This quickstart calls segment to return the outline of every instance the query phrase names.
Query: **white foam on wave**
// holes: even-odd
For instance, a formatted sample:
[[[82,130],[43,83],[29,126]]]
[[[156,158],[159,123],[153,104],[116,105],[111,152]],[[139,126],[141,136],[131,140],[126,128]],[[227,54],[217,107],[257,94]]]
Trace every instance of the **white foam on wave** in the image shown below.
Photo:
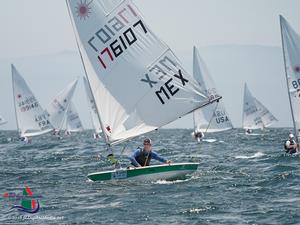
[[[203,139],[204,142],[212,143],[218,141],[215,139]]]
[[[162,185],[168,184],[166,185],[181,183],[186,182],[192,179],[190,178],[186,179],[180,180],[169,181],[165,180],[159,180],[152,183],[157,184],[164,184]]]
[[[250,159],[259,158],[265,155],[265,154],[261,152],[258,152],[253,155],[251,156],[235,156],[236,159]]]

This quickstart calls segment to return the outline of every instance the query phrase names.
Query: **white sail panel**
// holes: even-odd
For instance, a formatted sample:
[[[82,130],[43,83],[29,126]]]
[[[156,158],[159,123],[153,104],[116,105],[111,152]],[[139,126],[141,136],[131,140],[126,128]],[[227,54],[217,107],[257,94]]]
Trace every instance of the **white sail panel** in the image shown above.
[[[199,130],[202,132],[216,132],[228,130],[233,128],[232,124],[226,111],[222,101],[216,102],[208,106],[194,111],[194,127],[195,131]],[[209,73],[206,65],[200,56],[198,50],[194,46],[193,53],[193,74],[195,79],[196,79],[206,95],[212,100],[217,98],[221,96],[217,92],[216,86]]]
[[[300,137],[300,37],[282,16],[280,16],[281,31],[282,37],[283,50],[285,62],[286,77],[287,81],[288,91],[290,101],[293,120],[295,131],[297,136]]]
[[[245,84],[244,89],[244,96],[243,115],[243,128],[246,129],[263,129],[264,127],[262,120],[260,116],[260,112],[258,108],[257,107],[256,100],[252,95],[247,86],[247,84]]]
[[[61,130],[65,121],[66,115],[66,113],[74,93],[78,80],[77,78],[76,80],[71,83],[55,97],[53,101],[48,105],[47,110],[47,111],[50,116],[50,121],[53,126],[56,130]]]
[[[0,114],[0,125],[3,125],[7,123],[7,122]]]
[[[83,131],[83,127],[77,111],[73,102],[71,102],[68,108],[66,116],[67,116],[66,123],[66,130],[69,132],[76,132]]]
[[[40,135],[48,132],[52,130],[52,127],[49,121],[49,115],[42,108],[32,92],[13,64],[11,67],[12,71],[13,93],[17,124],[20,136],[27,136],[27,137]]]
[[[276,117],[262,104],[259,100],[255,99],[257,107],[260,113],[261,121],[262,119],[263,125],[264,127],[268,127],[272,125],[274,122],[278,121]]]
[[[81,13],[78,7],[78,0],[68,0],[69,11],[75,28],[79,46],[85,66],[88,78],[105,133],[109,143],[118,142],[150,131],[167,124],[184,115],[208,103],[207,97],[201,93],[201,88],[194,78],[187,73],[173,53],[148,27],[131,0],[124,0],[107,16],[99,1],[90,1],[88,8],[82,3],[82,11],[88,10],[88,17]]]
[[[83,78],[84,84],[87,96],[88,102],[90,106],[90,112],[92,123],[94,129],[96,134],[102,133],[101,126],[98,116],[96,107],[92,93],[89,86],[88,82],[84,76]]]

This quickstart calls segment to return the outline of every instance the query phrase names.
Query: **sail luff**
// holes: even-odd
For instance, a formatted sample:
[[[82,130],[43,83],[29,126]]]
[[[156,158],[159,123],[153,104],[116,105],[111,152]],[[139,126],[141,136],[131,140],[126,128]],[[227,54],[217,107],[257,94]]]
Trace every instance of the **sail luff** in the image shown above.
[[[69,2],[70,1],[66,0],[67,7],[69,16],[71,21],[72,26],[75,36],[76,43],[77,45],[82,63],[85,73],[86,77],[88,81],[88,84],[90,88],[90,90],[92,90],[91,88],[89,79],[86,68],[85,63],[83,59],[82,53],[81,50],[79,43],[79,38],[78,36],[76,27],[74,23],[73,17],[71,15],[70,7]],[[109,147],[110,143],[110,142],[106,133],[105,131],[104,133],[104,127],[103,123],[101,119],[100,112],[98,111],[98,107],[96,107],[98,117],[101,127],[101,128],[103,132],[105,142]],[[92,96],[95,103],[95,97],[92,91]]]
[[[15,93],[15,85],[13,71],[15,68],[13,64],[11,64],[12,80],[13,93],[14,101],[13,99],[14,105],[15,115],[17,127],[17,129],[20,135],[20,133],[21,133],[18,120],[18,115],[16,107],[16,103],[15,98],[16,98]]]
[[[94,101],[95,101],[91,90],[87,80],[86,77],[83,77],[83,80],[86,94],[87,98],[87,100],[89,103],[89,108],[91,120],[93,127],[95,131],[95,134],[98,134],[102,132],[101,128],[101,124],[100,124],[98,115],[96,106]]]
[[[290,91],[288,79],[287,67],[286,58],[286,45],[285,47],[283,32],[284,30],[283,25],[284,27],[283,22],[285,19],[280,14],[280,22],[281,40],[283,53],[284,65],[285,69],[284,67],[285,72],[286,82],[290,107],[292,118],[294,128],[294,132],[298,142],[299,137],[298,137],[299,135],[297,131],[295,119],[293,107],[291,98],[290,93]]]

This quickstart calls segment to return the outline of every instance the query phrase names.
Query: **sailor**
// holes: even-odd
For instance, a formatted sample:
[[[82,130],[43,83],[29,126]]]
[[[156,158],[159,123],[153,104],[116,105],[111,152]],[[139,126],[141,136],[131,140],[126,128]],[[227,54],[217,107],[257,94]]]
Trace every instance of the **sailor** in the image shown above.
[[[196,130],[194,133],[195,140],[196,138],[199,143],[204,137],[204,133],[199,130]]]
[[[288,139],[285,143],[285,147],[284,145],[286,152],[286,153],[293,154],[297,152],[297,150],[298,146],[296,142],[293,134],[289,134]]]
[[[252,130],[250,129],[246,129],[245,134],[251,134],[252,132]]]
[[[143,143],[144,147],[142,148],[138,147],[132,154],[133,155],[129,156],[129,160],[130,160],[132,165],[136,167],[140,167],[149,166],[150,164],[151,159],[154,159],[164,163],[170,164],[172,162],[169,160],[167,160],[154,151],[152,151],[152,143],[151,139],[147,138],[146,138]]]
[[[20,138],[21,140],[22,141],[26,144],[31,144],[31,138],[28,138],[27,136],[23,136]]]
[[[93,136],[96,141],[98,141],[100,139],[100,135],[98,133],[94,133]]]

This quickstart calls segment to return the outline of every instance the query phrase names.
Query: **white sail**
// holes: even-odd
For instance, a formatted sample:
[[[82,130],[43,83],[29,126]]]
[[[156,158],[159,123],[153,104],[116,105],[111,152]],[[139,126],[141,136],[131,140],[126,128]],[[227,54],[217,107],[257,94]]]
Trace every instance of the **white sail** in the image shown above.
[[[261,112],[259,110],[257,106],[256,100],[252,95],[248,88],[246,83],[245,82],[244,91],[244,97],[243,116],[243,128],[246,129],[263,129],[264,127],[262,120],[260,116]]]
[[[77,111],[73,102],[71,102],[68,108],[66,116],[66,130],[69,132],[76,132],[83,131],[83,127]]]
[[[74,0],[67,0],[68,7],[77,38],[78,45],[86,71],[87,75],[101,121],[102,128],[107,143],[114,144],[150,131],[167,124],[184,115],[210,102],[208,98],[201,92],[201,88],[194,78],[187,73],[171,50],[149,28],[131,0],[125,0],[118,4],[108,13],[102,6],[103,1],[95,0],[88,1]],[[106,2],[119,2],[106,0]]]
[[[228,130],[233,128],[232,124],[221,100],[212,104],[206,107],[193,111],[194,123],[194,130],[204,132],[216,132]],[[207,96],[211,99],[215,99],[221,96],[217,92],[216,86],[209,73],[208,70],[197,49],[194,46],[193,53],[193,74],[195,78],[204,91]]]
[[[282,39],[282,45],[285,64],[286,78],[289,98],[293,122],[294,126],[295,134],[299,139],[300,135],[300,37],[282,16],[280,16],[281,31]]]
[[[263,125],[264,127],[268,127],[272,125],[274,122],[278,121],[276,117],[259,101],[256,99],[255,99],[257,107],[260,113],[261,121],[262,119]]]
[[[101,127],[101,125],[98,116],[96,107],[92,93],[90,88],[88,82],[84,76],[83,78],[84,84],[87,96],[88,101],[90,106],[90,113],[92,121],[92,124],[95,131],[95,134],[98,134],[102,132]]]
[[[62,91],[56,96],[52,102],[48,105],[47,110],[50,116],[50,121],[53,126],[56,130],[61,130],[65,121],[67,110],[69,106],[75,90],[78,80],[77,78],[76,80],[71,83]]]
[[[17,124],[20,136],[27,137],[40,135],[48,132],[52,130],[52,127],[49,121],[49,115],[42,108],[32,92],[24,80],[14,66],[14,65],[11,66],[12,72],[12,79],[13,87],[14,103],[16,115]]]
[[[7,122],[1,115],[0,117],[0,125],[3,125],[7,123]]]

